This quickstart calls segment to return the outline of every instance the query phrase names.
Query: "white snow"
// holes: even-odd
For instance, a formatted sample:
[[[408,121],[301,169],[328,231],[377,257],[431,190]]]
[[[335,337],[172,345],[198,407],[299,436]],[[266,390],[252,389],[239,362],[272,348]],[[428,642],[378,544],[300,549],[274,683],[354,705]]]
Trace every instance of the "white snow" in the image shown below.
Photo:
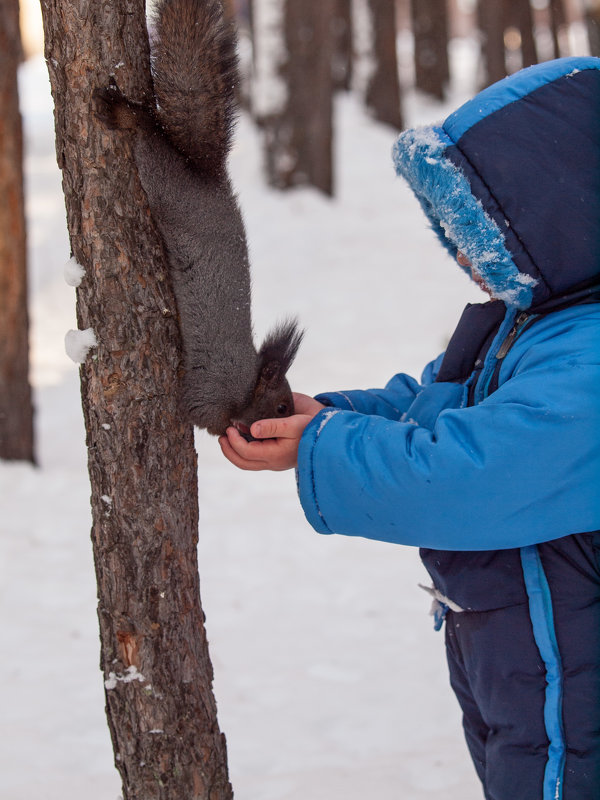
[[[69,330],[65,336],[65,349],[66,353],[75,363],[79,364],[84,362],[90,349],[96,347],[98,343],[92,327],[84,330]]]
[[[67,284],[73,287],[78,287],[81,283],[85,274],[85,268],[78,263],[74,257],[71,257],[64,267],[64,277]]]
[[[197,434],[201,514],[199,556],[202,596],[213,663],[220,724],[227,737],[230,773],[237,800],[479,800],[481,793],[463,742],[458,708],[447,681],[442,635],[432,630],[427,598],[416,584],[428,580],[415,550],[358,539],[317,535],[306,523],[296,498],[293,473],[243,473],[224,460],[213,437]],[[3,654],[0,664],[0,794],[7,800],[116,800],[121,790],[105,718],[104,675],[100,673],[96,589],[90,537],[89,489],[77,367],[63,354],[63,331],[76,327],[73,295],[61,273],[69,249],[44,62],[25,63],[20,76],[25,129],[31,281],[32,361],[39,467],[0,462],[0,606]],[[257,339],[278,319],[297,312],[308,333],[290,375],[293,387],[306,393],[381,385],[400,368],[414,374],[446,344],[465,303],[484,298],[442,250],[410,191],[395,177],[390,157],[393,132],[374,123],[346,96],[338,107],[338,198],[333,202],[305,189],[281,195],[263,186],[256,130],[242,118],[231,162],[234,180],[246,218],[254,272],[254,314]],[[410,94],[404,108],[409,123],[428,123],[443,116],[446,110]],[[463,91],[452,98],[452,108],[467,97]]]
[[[118,674],[114,672],[109,672],[108,678],[104,681],[104,685],[107,690],[113,690],[117,686],[119,682],[126,683],[130,683],[134,681],[146,682],[146,678],[140,673],[135,665],[130,665],[126,670],[124,674]]]
[[[329,422],[332,417],[340,411],[340,409],[334,409],[330,411],[326,411],[323,415],[321,422],[317,431],[317,435],[321,435],[320,434],[327,423]]]

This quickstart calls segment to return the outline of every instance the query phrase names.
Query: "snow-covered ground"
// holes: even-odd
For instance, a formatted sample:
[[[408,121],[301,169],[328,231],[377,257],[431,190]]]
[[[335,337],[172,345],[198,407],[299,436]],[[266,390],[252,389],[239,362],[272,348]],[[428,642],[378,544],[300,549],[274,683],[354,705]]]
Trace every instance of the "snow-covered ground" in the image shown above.
[[[199,552],[203,606],[206,611],[220,723],[227,736],[231,779],[237,800],[473,800],[482,796],[463,743],[459,713],[447,681],[442,635],[432,631],[428,596],[416,586],[427,579],[414,550],[382,543],[316,535],[306,522],[296,499],[293,474],[243,474],[224,460],[214,439],[202,434],[197,436],[201,515]],[[116,800],[121,792],[105,720],[90,531],[89,490],[77,368],[64,354],[64,333],[75,326],[74,291],[63,279],[63,266],[70,256],[53,141],[53,121],[44,63],[32,60],[22,68],[22,106],[26,127],[31,296],[32,379],[35,391],[39,468],[0,462],[0,606],[3,656],[0,662],[0,794],[4,800]],[[415,373],[444,347],[465,302],[483,299],[440,248],[408,190],[394,176],[390,155],[395,132],[370,121],[350,97],[341,99],[338,109],[337,199],[330,201],[307,189],[281,195],[265,188],[261,178],[258,136],[247,120],[240,121],[231,167],[247,223],[254,270],[255,325],[258,339],[283,314],[297,314],[308,331],[290,380],[302,392],[381,385],[397,370]],[[406,123],[432,122],[447,111],[411,95],[405,106]],[[450,105],[462,100],[471,87],[460,84]],[[474,75],[467,59],[464,78]]]

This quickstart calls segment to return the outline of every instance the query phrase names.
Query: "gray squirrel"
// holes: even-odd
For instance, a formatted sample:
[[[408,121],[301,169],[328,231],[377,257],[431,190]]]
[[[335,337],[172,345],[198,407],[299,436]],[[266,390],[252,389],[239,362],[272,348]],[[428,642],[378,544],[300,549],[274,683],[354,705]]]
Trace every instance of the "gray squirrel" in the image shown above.
[[[236,108],[238,73],[235,32],[223,17],[221,0],[160,0],[155,11],[152,57],[155,103],[135,103],[127,99],[114,83],[94,92],[95,113],[110,128],[130,131],[140,180],[166,249],[178,312],[184,353],[183,408],[190,422],[219,436],[232,424],[250,440],[250,426],[256,419],[289,416],[294,410],[292,394],[285,375],[297,352],[303,335],[295,321],[285,321],[268,334],[258,353],[253,342],[249,259],[243,220],[226,170]]]

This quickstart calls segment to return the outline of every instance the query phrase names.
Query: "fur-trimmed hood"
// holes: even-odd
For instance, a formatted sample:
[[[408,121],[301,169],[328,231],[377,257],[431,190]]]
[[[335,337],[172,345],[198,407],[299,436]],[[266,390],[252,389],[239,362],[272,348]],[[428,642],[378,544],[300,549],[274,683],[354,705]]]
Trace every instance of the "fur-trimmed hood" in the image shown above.
[[[398,138],[393,153],[397,172],[408,181],[443,245],[453,255],[462,250],[495,297],[512,307],[527,308],[586,283],[600,280],[600,58],[564,58],[527,68],[485,89],[447,118],[442,125],[405,130]]]

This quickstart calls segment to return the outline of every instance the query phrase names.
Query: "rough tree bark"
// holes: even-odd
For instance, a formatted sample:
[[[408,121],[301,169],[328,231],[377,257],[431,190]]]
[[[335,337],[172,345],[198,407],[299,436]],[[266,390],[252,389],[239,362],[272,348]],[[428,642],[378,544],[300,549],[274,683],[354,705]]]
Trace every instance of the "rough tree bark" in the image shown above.
[[[91,96],[94,87],[107,85],[112,73],[125,93],[139,100],[151,90],[144,0],[114,0],[110,4],[78,0],[42,0],[46,54],[55,105],[57,159],[62,172],[72,252],[86,272],[78,291],[77,310],[79,329],[93,328],[98,344],[81,367],[82,396],[87,438],[93,521],[92,536],[98,587],[102,669],[105,677],[107,715],[125,800],[230,800],[232,794],[227,772],[225,740],[218,728],[210,662],[200,603],[196,550],[198,518],[196,460],[191,426],[182,423],[177,406],[177,382],[180,354],[174,302],[166,277],[165,259],[137,177],[127,136],[105,130],[93,115]]]
[[[27,291],[26,241],[23,183],[23,161],[22,128],[18,100],[17,71],[21,58],[18,0],[0,0],[0,299],[0,458],[34,461],[33,408],[28,374],[29,362]]]
[[[441,100],[444,100],[444,93],[450,77],[448,50],[448,42],[449,34],[448,21],[447,0],[411,0],[411,11],[414,40],[415,83],[417,88]]]
[[[267,178],[271,186],[282,189],[303,185],[313,186],[328,195],[333,195],[333,95],[332,62],[333,39],[331,28],[334,0],[253,0],[255,67],[254,113],[263,131]]]

